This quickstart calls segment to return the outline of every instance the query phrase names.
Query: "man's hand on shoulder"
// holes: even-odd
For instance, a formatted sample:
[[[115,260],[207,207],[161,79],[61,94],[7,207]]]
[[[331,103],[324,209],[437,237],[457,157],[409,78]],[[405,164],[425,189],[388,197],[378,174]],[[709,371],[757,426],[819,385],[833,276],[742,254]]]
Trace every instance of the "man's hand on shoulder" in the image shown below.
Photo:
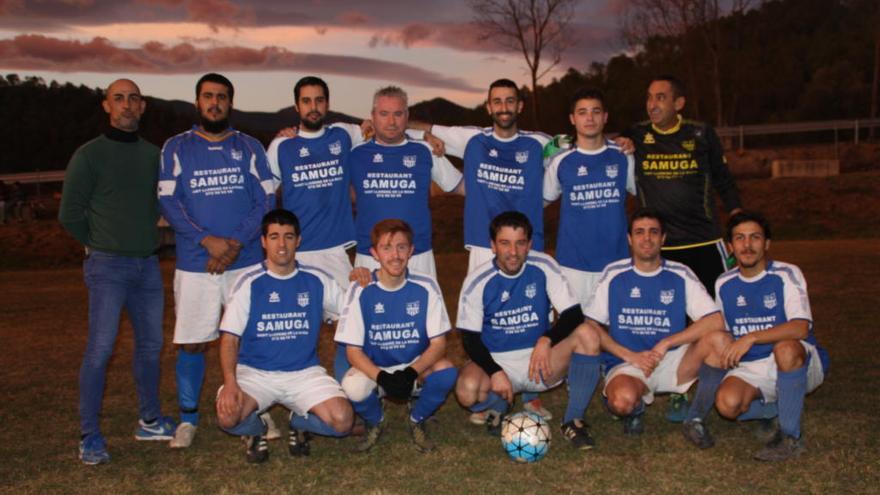
[[[621,149],[625,154],[630,155],[634,154],[635,148],[634,143],[632,139],[622,136],[618,136],[613,140]]]
[[[361,267],[355,267],[350,273],[349,280],[357,283],[361,288],[365,287],[370,284],[371,278],[371,272],[367,268]]]
[[[278,131],[275,137],[278,138],[295,138],[298,133],[298,129],[295,125],[290,127],[283,128]]]
[[[423,137],[426,142],[431,146],[432,152],[435,156],[442,157],[445,155],[445,142],[434,135],[428,131],[425,131]]]

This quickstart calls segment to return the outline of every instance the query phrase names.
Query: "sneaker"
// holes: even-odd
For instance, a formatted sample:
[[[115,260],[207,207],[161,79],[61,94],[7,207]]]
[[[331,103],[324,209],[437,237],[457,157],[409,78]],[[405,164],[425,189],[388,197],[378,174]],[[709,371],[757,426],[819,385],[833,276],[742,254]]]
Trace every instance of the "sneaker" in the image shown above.
[[[291,426],[289,433],[288,449],[291,456],[297,457],[308,456],[310,455],[310,442],[311,436],[309,432],[304,431],[300,431],[292,427]]]
[[[425,426],[425,421],[419,422],[415,422],[409,419],[408,423],[410,432],[413,442],[418,450],[423,453],[429,452],[435,449],[435,444],[430,439],[427,434]]]
[[[536,398],[523,404],[524,410],[538,415],[542,417],[547,421],[551,420],[553,417],[552,413],[547,409],[543,407],[542,402],[540,398]]]
[[[683,423],[686,419],[688,410],[690,405],[686,394],[674,394],[670,394],[670,402],[665,416],[668,421],[674,423]]]
[[[562,425],[561,430],[563,437],[569,441],[574,448],[581,450],[590,450],[595,446],[595,442],[589,432],[589,426],[584,422],[578,419],[574,419]]]
[[[177,449],[182,448],[187,448],[191,445],[198,427],[188,422],[183,422],[175,429],[174,436],[169,443],[169,447]]]
[[[801,455],[805,450],[802,438],[795,438],[784,434],[779,431],[774,438],[760,451],[753,457],[757,460],[772,462],[779,462],[795,458]]]
[[[773,440],[776,436],[778,431],[778,417],[773,417],[775,418],[761,419],[756,421],[757,424],[753,432],[754,437],[762,443],[766,444]]]
[[[269,441],[276,440],[281,438],[282,434],[281,430],[277,427],[272,418],[269,412],[265,412],[259,416],[267,426],[266,439]]]
[[[139,419],[138,426],[135,433],[135,439],[139,441],[163,441],[170,440],[174,437],[176,426],[177,426],[174,420],[167,416],[163,416],[158,418],[151,423],[145,423],[143,419]]]
[[[481,411],[479,412],[474,412],[469,416],[469,420],[472,424],[479,425],[485,425],[487,417],[487,411]]]
[[[99,433],[88,435],[79,442],[79,459],[86,465],[96,465],[109,462],[110,458],[108,451],[107,453],[105,438]]]
[[[625,435],[634,436],[640,436],[644,431],[643,414],[632,414],[623,418],[623,430]]]
[[[247,436],[242,437],[245,442],[247,448],[246,453],[246,461],[249,463],[259,464],[267,461],[269,457],[268,442],[265,436],[265,430],[263,435]]]
[[[356,451],[364,453],[368,451],[377,444],[384,428],[384,419],[375,425],[366,425],[366,429],[363,441],[356,446]]]
[[[489,436],[500,437],[504,419],[506,414],[491,409],[486,411],[486,421],[485,423]]]
[[[688,421],[684,422],[682,426],[682,432],[686,440],[688,441],[700,449],[705,449],[713,447],[715,443],[707,427],[702,421],[697,419],[698,420]]]

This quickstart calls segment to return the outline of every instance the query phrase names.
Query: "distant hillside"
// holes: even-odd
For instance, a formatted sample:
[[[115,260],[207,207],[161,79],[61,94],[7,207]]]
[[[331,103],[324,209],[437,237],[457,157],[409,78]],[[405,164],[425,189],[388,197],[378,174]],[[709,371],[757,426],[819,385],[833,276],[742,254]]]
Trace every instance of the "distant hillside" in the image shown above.
[[[410,107],[410,119],[442,125],[465,125],[486,126],[491,125],[491,121],[482,105],[470,109],[463,107],[443,98],[438,97],[428,101],[420,102]]]

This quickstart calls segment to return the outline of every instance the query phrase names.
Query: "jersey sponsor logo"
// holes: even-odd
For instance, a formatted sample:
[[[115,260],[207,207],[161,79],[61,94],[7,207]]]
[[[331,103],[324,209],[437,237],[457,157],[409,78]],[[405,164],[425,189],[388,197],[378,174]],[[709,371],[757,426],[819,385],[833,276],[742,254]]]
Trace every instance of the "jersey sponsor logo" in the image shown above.
[[[745,297],[743,296],[745,295],[738,295],[736,299],[736,306],[740,307],[744,307],[747,306],[747,302]]]
[[[502,192],[519,191],[524,190],[525,182],[523,170],[503,167],[485,163],[480,163],[477,170],[477,182],[485,185],[490,189],[497,190]]]
[[[417,162],[417,158],[416,155],[404,155],[402,161],[404,166],[408,168],[412,168],[416,166]]]
[[[281,301],[279,293],[276,291],[274,291],[269,294],[269,300],[268,298],[269,303],[277,303]]]
[[[665,315],[665,310],[660,311],[642,308],[623,308],[622,313],[618,314],[617,322],[620,329],[629,329],[633,334],[648,335],[652,335],[658,332],[668,332],[671,327],[671,319]]]
[[[775,292],[770,294],[764,295],[763,300],[764,307],[767,309],[774,309],[777,305],[777,298]]]
[[[410,173],[393,173],[371,172],[362,181],[362,186],[365,194],[371,194],[378,198],[400,198],[406,195],[410,195],[415,194],[417,187],[417,182]]]
[[[492,150],[491,148],[488,154],[489,157],[496,158],[498,157],[498,153],[496,149],[493,148]]]
[[[738,317],[733,319],[733,325],[731,326],[731,330],[734,336],[738,338],[749,333],[768,329],[775,326],[777,320],[775,315],[769,315],[771,316]]]
[[[334,141],[336,142],[332,143],[328,146],[328,149],[331,154],[332,155],[336,156],[342,153],[342,145],[340,141]]]
[[[319,187],[325,187],[341,180],[344,174],[343,168],[339,163],[339,159],[334,159],[316,163],[296,165],[290,176],[293,183],[298,187],[302,182],[310,188]]]
[[[646,133],[644,137],[643,142],[645,144],[655,144],[656,141],[651,133]]]
[[[670,305],[674,300],[675,292],[674,288],[669,290],[660,290],[660,302],[665,305]]]
[[[500,300],[501,302],[505,302],[509,300],[510,298],[510,293],[506,290],[504,290],[501,295]]]
[[[569,200],[572,205],[588,209],[604,207],[611,203],[618,203],[621,195],[621,192],[613,181],[598,182],[574,185],[569,192]]]
[[[508,334],[517,333],[521,333],[530,328],[534,327],[536,323],[540,322],[540,318],[532,305],[525,305],[514,309],[501,311],[494,313],[490,319],[490,322],[493,327],[500,327]]]
[[[310,155],[309,149],[307,147],[303,146],[299,151],[299,157],[303,158],[305,157],[309,157]]]
[[[232,193],[234,189],[242,189],[245,182],[245,177],[238,167],[224,167],[224,168],[204,170],[197,170],[193,171],[193,176],[189,181],[189,186],[193,193],[201,193],[208,195],[228,194]]]
[[[415,316],[419,314],[420,310],[420,301],[415,301],[411,302],[406,302],[406,313],[410,316]]]
[[[577,176],[580,177],[586,176],[588,175],[588,171],[586,166],[582,165],[578,167],[577,172]]]
[[[208,146],[207,149],[209,151],[221,151],[223,150],[223,146]]]
[[[647,172],[650,171],[665,173],[679,173],[683,172],[692,173],[696,173],[699,167],[697,161],[688,153],[666,154],[656,153],[654,154],[648,154],[641,164],[643,170]]]
[[[401,323],[379,323],[371,324],[368,334],[369,342],[382,344],[378,346],[383,350],[390,351],[402,348],[406,345],[413,344],[418,344],[421,338],[419,331],[415,326],[415,322],[405,322]]]
[[[381,314],[385,313],[384,305],[381,303],[376,303],[374,307],[374,314]]]
[[[606,165],[605,170],[606,176],[609,178],[613,179],[617,177],[618,175],[618,165],[616,164],[609,164],[611,165]]]
[[[231,149],[230,154],[233,160],[237,161],[241,161],[243,157],[243,153],[241,150]]]
[[[307,312],[302,311],[298,312],[270,313],[265,313],[261,315],[261,320],[256,323],[256,329],[258,333],[273,332],[270,337],[273,341],[295,339],[299,335],[307,335],[310,325]]]
[[[375,163],[383,163],[384,161],[383,155],[379,153],[375,153],[377,154],[374,154],[372,162]]]
[[[630,298],[640,298],[641,296],[641,292],[638,286],[631,288],[630,294]]]
[[[526,297],[530,299],[534,298],[537,292],[536,283],[532,283],[527,285],[525,289],[525,293]]]
[[[696,143],[695,145],[695,140],[691,139],[690,140],[686,140],[681,143],[682,148],[688,151],[694,151],[695,149]]]
[[[297,294],[297,302],[300,307],[305,307],[309,305],[309,293],[307,292],[302,292]]]
[[[527,151],[517,151],[515,154],[515,161],[520,164],[522,164],[528,161],[529,156],[529,152]]]
[[[271,321],[263,321],[257,322],[256,328],[258,332],[272,332],[298,330],[308,330],[310,327],[309,321],[305,319],[283,319],[285,320]],[[291,334],[288,338],[295,338],[295,334]],[[274,337],[272,338],[276,340],[281,340]],[[307,332],[302,333],[306,334]]]

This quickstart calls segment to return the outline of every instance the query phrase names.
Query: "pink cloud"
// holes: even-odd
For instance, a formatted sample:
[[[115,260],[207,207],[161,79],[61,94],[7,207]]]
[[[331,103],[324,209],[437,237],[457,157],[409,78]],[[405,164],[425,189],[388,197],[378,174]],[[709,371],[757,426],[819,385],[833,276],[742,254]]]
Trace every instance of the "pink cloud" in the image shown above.
[[[337,20],[343,25],[350,26],[356,26],[366,24],[372,22],[373,18],[366,14],[358,11],[350,10],[342,12],[337,16]]]

